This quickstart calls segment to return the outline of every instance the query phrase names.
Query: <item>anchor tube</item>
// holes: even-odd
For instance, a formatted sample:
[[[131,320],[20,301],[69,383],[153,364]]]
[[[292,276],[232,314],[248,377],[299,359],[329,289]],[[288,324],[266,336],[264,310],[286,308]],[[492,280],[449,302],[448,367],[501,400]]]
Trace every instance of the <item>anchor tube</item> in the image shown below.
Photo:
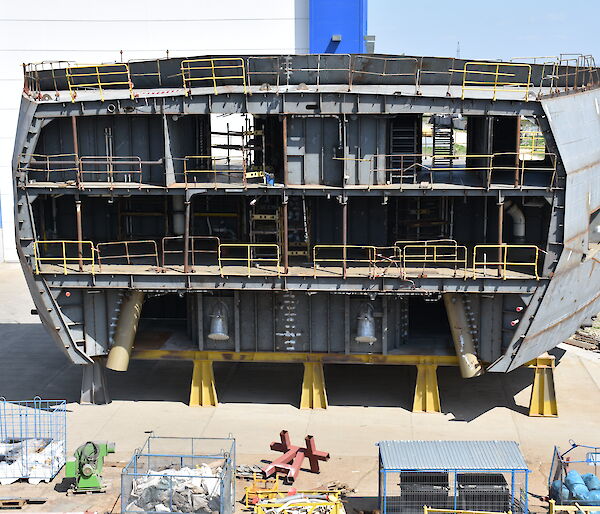
[[[127,371],[140,317],[144,298],[144,293],[135,289],[124,300],[121,307],[121,312],[118,320],[113,339],[113,345],[109,353],[106,365],[107,368],[116,371]]]
[[[481,375],[484,371],[477,357],[471,328],[462,298],[459,294],[451,293],[444,293],[443,295],[449,323],[462,377],[465,378],[471,378]]]

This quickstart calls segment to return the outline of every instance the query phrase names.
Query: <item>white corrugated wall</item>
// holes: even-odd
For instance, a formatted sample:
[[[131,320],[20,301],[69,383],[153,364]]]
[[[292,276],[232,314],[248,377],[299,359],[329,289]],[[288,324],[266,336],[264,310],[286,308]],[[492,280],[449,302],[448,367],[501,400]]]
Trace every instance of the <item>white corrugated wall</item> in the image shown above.
[[[3,2],[0,20],[0,191],[2,230],[0,260],[17,260],[15,248],[11,162],[22,84],[22,63],[37,62],[45,60],[71,60],[83,63],[108,62],[121,59],[121,50],[124,60],[165,56],[168,49],[170,56],[198,55],[216,53],[232,54],[239,53],[308,53],[308,0],[262,0],[253,2],[240,0],[205,0],[170,2],[162,0],[105,0],[101,1],[61,0],[45,1],[31,0],[27,2]]]

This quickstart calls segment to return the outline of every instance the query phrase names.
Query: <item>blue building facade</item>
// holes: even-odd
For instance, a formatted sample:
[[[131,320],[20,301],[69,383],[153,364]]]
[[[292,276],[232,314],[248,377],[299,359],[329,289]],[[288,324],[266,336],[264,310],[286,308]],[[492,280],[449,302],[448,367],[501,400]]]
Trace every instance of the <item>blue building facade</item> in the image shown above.
[[[367,33],[367,0],[310,0],[309,29],[310,53],[365,53],[365,37]]]

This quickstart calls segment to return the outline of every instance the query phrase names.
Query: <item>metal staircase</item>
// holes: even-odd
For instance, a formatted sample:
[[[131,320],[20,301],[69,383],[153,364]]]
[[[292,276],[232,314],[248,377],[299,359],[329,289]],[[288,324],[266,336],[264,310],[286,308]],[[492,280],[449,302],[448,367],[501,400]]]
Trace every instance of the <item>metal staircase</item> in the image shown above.
[[[432,152],[433,156],[433,167],[451,167],[453,162],[452,156],[454,143],[453,128],[442,126],[434,122],[433,127],[433,148]]]
[[[389,171],[388,182],[393,183],[415,182],[417,174],[419,170],[417,165],[421,159],[416,155],[420,153],[420,144],[421,132],[418,125],[419,121],[418,117],[410,116],[399,116],[392,119],[390,125],[389,154],[388,161],[386,167]]]
[[[281,247],[281,210],[273,198],[263,198],[261,202],[256,205],[252,206],[250,214],[250,241],[252,245],[269,244],[276,244]],[[252,249],[253,258],[268,257],[272,257],[272,252],[266,248],[254,247]]]

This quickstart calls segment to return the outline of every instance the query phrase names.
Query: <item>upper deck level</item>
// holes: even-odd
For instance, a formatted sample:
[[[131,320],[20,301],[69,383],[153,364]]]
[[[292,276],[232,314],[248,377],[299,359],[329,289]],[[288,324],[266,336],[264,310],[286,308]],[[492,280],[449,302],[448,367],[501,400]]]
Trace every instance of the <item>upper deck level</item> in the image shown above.
[[[376,55],[315,54],[278,56],[212,56],[79,66],[66,62],[25,65],[24,96],[35,105],[28,146],[16,151],[15,173],[19,184],[42,191],[55,188],[100,193],[178,191],[182,189],[261,192],[277,194],[283,188],[300,190],[304,194],[376,191],[389,193],[430,190],[519,190],[539,194],[557,187],[561,163],[538,101],[539,97],[598,84],[598,71],[591,56],[563,56],[538,63],[470,61],[444,58]]]

